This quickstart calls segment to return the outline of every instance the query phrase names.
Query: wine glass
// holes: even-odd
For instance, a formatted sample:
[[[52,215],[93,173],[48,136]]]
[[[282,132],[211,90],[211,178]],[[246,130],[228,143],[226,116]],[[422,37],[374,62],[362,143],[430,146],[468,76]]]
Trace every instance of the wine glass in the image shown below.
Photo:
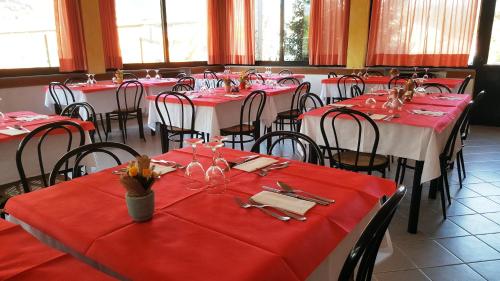
[[[429,78],[428,73],[429,68],[425,68],[424,71],[425,69],[425,74],[423,75],[423,79],[428,79]]]
[[[93,84],[92,78],[92,74],[88,73],[87,75],[86,73],[87,79],[86,83],[89,85]]]
[[[95,74],[91,74],[92,84],[97,84],[97,82],[95,78]]]
[[[205,145],[212,150],[212,164],[207,170],[205,174],[205,180],[207,184],[207,189],[208,193],[215,194],[220,194],[225,192],[226,186],[226,178],[223,169],[217,165],[217,149],[225,145],[221,142],[210,142]]]
[[[159,69],[155,69],[155,74],[156,72],[155,77],[156,80],[161,80],[161,77],[159,73],[161,71]]]
[[[192,160],[187,166],[185,172],[186,177],[191,180],[187,185],[188,189],[199,189],[204,187],[205,179],[205,171],[201,163],[197,159],[196,150],[197,146],[203,143],[203,139],[195,138],[185,140],[186,143],[192,147]]]
[[[372,108],[372,109],[376,107],[376,103],[377,103],[375,99],[373,98],[369,98],[367,99],[366,99],[365,103],[368,107]]]
[[[146,71],[146,74],[145,79],[149,79],[147,80],[151,79],[151,77],[149,73],[151,71],[148,69],[144,70]]]
[[[412,75],[412,79],[414,79],[418,78],[417,67],[414,67],[414,73]]]
[[[214,136],[212,139],[213,142],[217,142],[223,145],[219,146],[217,146],[216,155],[217,153],[215,161],[217,166],[218,166],[225,172],[229,172],[230,170],[230,166],[226,159],[224,159],[221,150],[218,148],[224,147],[224,140],[225,142],[228,138],[224,136]]]

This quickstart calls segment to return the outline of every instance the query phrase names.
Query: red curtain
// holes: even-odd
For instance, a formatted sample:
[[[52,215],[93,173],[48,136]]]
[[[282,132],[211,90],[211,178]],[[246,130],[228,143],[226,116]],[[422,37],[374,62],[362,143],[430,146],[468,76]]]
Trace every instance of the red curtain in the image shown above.
[[[254,0],[208,0],[208,64],[255,64],[254,39]]]
[[[58,47],[58,52],[61,72],[83,71],[87,70],[87,62],[81,12],[80,4],[80,0],[54,0],[56,24],[56,31]]]
[[[349,22],[350,0],[311,0],[309,28],[309,65],[345,65],[347,56],[348,28]]]
[[[123,68],[123,65],[120,47],[119,44],[119,39],[116,20],[115,0],[100,0],[99,2],[100,16],[102,32],[102,37],[104,52],[105,61],[105,65],[106,69],[119,69]]]
[[[468,60],[475,28],[478,5],[479,0],[374,0],[373,2],[367,58],[367,65],[414,66],[433,66],[464,67],[468,66]]]

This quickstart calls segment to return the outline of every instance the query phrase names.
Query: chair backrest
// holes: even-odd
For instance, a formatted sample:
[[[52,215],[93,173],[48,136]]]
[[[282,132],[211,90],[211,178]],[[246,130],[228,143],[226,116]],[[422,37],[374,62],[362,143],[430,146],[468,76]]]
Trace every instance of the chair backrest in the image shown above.
[[[65,86],[66,85],[70,85],[78,83],[86,83],[88,79],[84,76],[72,76],[68,78],[64,81]]]
[[[295,111],[299,111],[300,109],[300,100],[302,96],[310,92],[311,84],[308,82],[303,82],[296,88],[294,94],[293,94],[291,103],[290,108],[290,112]],[[292,118],[291,115],[290,118]]]
[[[379,248],[384,236],[391,221],[400,203],[406,192],[406,188],[404,186],[400,186],[396,191],[382,206],[368,224],[353,248],[348,255],[346,261],[345,261],[338,279],[340,281],[348,281],[352,280],[359,281],[367,281],[371,280],[374,266]]]
[[[224,85],[224,81],[223,79],[219,79],[217,82],[217,85],[215,86],[219,87],[223,87]],[[229,82],[231,86],[236,86],[236,83],[231,79],[228,80],[231,82]]]
[[[183,91],[192,91],[194,90],[191,86],[187,84],[182,84],[178,83],[173,86],[172,91],[176,92]]]
[[[73,93],[65,84],[58,82],[52,82],[50,83],[49,84],[49,93],[54,103],[54,107],[55,111],[56,114],[60,114],[61,111],[64,106],[75,102],[76,101]]]
[[[137,80],[131,80],[122,82],[116,91],[116,99],[119,112],[126,111],[135,111],[140,107],[142,99],[144,92],[144,88],[141,82]]]
[[[72,172],[71,178],[73,179],[82,176],[81,171],[81,162],[87,155],[97,153],[102,153],[107,155],[114,159],[117,165],[121,165],[122,163],[120,159],[116,154],[117,150],[126,152],[135,158],[136,157],[141,155],[132,148],[126,145],[121,143],[107,142],[99,142],[101,143],[96,143],[84,145],[76,148],[70,151],[61,157],[55,165],[49,177],[49,186],[54,185],[58,176],[60,175],[60,171],[64,164],[66,166],[65,170],[65,176],[70,168]],[[69,167],[69,163],[72,158],[74,158],[72,162],[72,168]],[[66,179],[69,177],[65,177]]]
[[[468,75],[463,81],[460,86],[457,92],[459,94],[464,94],[467,87],[469,83],[472,78],[472,75]]]
[[[265,79],[258,73],[252,72],[247,74],[248,80],[251,84],[258,83],[259,80],[261,84],[265,84]]]
[[[138,80],[138,76],[136,74],[128,72],[124,72],[123,75],[123,79],[126,80]]]
[[[95,111],[92,105],[86,102],[76,102],[78,103],[73,103],[65,107],[62,111],[60,115],[63,116],[67,116],[73,118],[78,118],[83,121],[89,121],[93,123],[95,130],[93,131],[97,134],[101,143],[103,140],[100,130],[99,125]],[[91,135],[93,143],[95,141],[95,134]]]
[[[329,72],[327,77],[329,78],[338,77],[338,75],[334,72]]]
[[[293,72],[287,69],[284,69],[282,70],[278,73],[280,76],[286,76],[293,75]]]
[[[351,97],[357,97],[363,95],[363,91],[361,89],[358,85],[352,85],[351,90]]]
[[[406,77],[399,75],[390,79],[388,83],[388,87],[389,89],[394,88],[392,87],[402,86],[407,82],[408,78],[404,78]]]
[[[77,123],[70,121],[58,121],[51,123],[45,124],[33,130],[24,137],[20,143],[16,152],[16,164],[24,192],[26,193],[30,191],[30,189],[23,163],[23,155],[27,146],[33,138],[39,139],[36,148],[36,152],[39,170],[43,185],[46,187],[48,186],[45,167],[44,163],[43,152],[50,153],[54,153],[54,151],[45,151],[42,146],[49,135],[57,133],[58,141],[58,147],[65,147],[67,153],[73,146],[78,147],[85,144],[85,134],[83,128]],[[65,135],[67,136],[67,144],[65,144],[64,139],[59,137]],[[34,162],[35,160],[32,156],[29,159]]]
[[[362,78],[356,75],[343,75],[337,82],[337,86],[339,94],[339,99],[342,100],[353,97],[352,96],[353,91],[351,87],[356,86],[361,90],[361,93],[364,93],[365,88],[365,84]]]
[[[304,113],[324,106],[323,102],[319,96],[313,93],[310,92],[305,94],[300,97],[299,105],[299,109],[300,113]]]
[[[194,89],[195,87],[195,79],[192,77],[188,76],[184,76],[178,79],[177,84],[186,84],[190,86]]]
[[[260,90],[256,90],[249,94],[245,99],[241,106],[240,115],[240,131],[243,131],[243,125],[247,124],[248,125],[252,125],[254,122],[259,121],[266,103],[267,95],[264,91]]]
[[[366,73],[370,76],[384,76],[384,75],[381,71],[373,70],[367,70]]]
[[[181,128],[183,132],[189,130],[194,130],[195,114],[195,107],[191,99],[184,94],[170,91],[166,91],[168,92],[163,92],[157,95],[155,99],[155,106],[162,125],[171,128],[174,126]],[[172,109],[172,104],[180,104],[180,112]],[[175,117],[179,117],[178,124],[175,121]],[[169,102],[166,102],[166,98],[170,100]]]
[[[453,159],[454,154],[455,150],[455,146],[458,134],[460,133],[460,129],[465,125],[466,120],[468,120],[470,111],[473,106],[474,102],[475,101],[471,101],[463,111],[460,115],[453,127],[451,132],[448,138],[445,146],[442,153],[441,152],[440,158],[444,158],[449,161],[449,160]]]
[[[451,89],[445,85],[438,83],[424,83],[421,85],[425,90],[426,88],[427,92],[451,93]]]
[[[322,116],[320,122],[320,127],[324,143],[330,159],[330,166],[333,168],[334,164],[340,168],[348,168],[354,171],[365,170],[371,175],[379,141],[379,130],[377,124],[367,115],[365,113],[348,108],[334,108],[325,112]],[[354,124],[350,128],[355,133],[357,128],[357,138],[349,140],[355,143],[355,149],[349,149],[355,153],[355,157],[353,163],[349,162],[349,166],[342,160],[342,151],[348,148],[342,146],[337,130],[336,121],[340,120],[348,122],[349,118]],[[372,130],[373,140],[371,149],[369,153],[369,162],[367,166],[360,162],[362,152],[361,147],[362,142],[366,146],[370,143],[362,139],[366,134],[363,130],[365,127],[367,130],[371,127]],[[333,146],[330,143],[330,137],[327,133],[326,129],[327,123],[327,119],[330,123],[332,130],[334,139]],[[334,155],[332,151],[337,152]]]
[[[253,152],[259,153],[261,144],[265,142],[267,147],[266,155],[274,155],[275,148],[281,148],[281,152],[284,150],[297,152],[289,159],[299,160],[313,164],[324,165],[324,157],[318,145],[308,136],[297,132],[287,131],[275,131],[266,134],[256,140],[251,150]],[[291,145],[286,144],[285,140],[289,140]],[[285,157],[281,154],[277,156]],[[266,144],[270,141],[270,145]],[[289,148],[294,146],[294,149]],[[293,156],[298,156],[298,159]]]
[[[301,82],[297,79],[293,77],[285,77],[277,80],[277,82],[280,86],[289,85],[299,85],[300,83]]]
[[[257,73],[256,69],[252,68],[247,70],[246,69],[245,74],[256,73]]]
[[[207,88],[216,88],[217,86],[217,82],[219,79],[217,75],[214,71],[209,70],[205,70],[203,73],[204,78],[205,80],[205,84]]]
[[[186,76],[188,75],[184,72],[180,72],[174,77],[177,78],[181,78]]]
[[[460,133],[462,141],[465,141],[468,137],[468,136],[470,129],[470,119],[471,117],[477,109],[478,105],[480,104],[484,97],[486,93],[483,89],[482,91],[478,93],[474,99],[474,102],[470,109],[470,111],[460,129]]]

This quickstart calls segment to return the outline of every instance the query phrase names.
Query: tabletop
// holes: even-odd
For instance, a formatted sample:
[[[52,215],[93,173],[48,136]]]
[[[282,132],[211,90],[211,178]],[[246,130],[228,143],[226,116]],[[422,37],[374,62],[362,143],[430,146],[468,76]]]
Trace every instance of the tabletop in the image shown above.
[[[428,79],[422,79],[423,83],[437,83],[442,84],[447,86],[451,89],[455,88],[462,83],[463,79],[453,78],[430,78]],[[388,84],[392,77],[386,76],[370,76],[366,78],[362,77],[365,84]],[[341,77],[334,77],[321,80],[322,84],[337,84],[337,83]],[[405,83],[405,80],[398,80],[396,83],[401,84]]]

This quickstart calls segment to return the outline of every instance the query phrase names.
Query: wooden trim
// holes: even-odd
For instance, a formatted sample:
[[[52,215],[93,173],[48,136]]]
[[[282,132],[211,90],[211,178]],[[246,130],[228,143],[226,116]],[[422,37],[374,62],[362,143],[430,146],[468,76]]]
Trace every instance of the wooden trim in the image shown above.
[[[479,18],[478,23],[477,37],[476,48],[476,53],[473,62],[473,67],[477,68],[483,65],[487,64],[493,25],[495,13],[496,4],[496,0],[492,0],[486,1],[482,0],[481,3]]]
[[[41,67],[39,68],[28,68],[6,69],[0,69],[0,78],[5,77],[31,76],[32,75],[48,75],[61,74],[58,67]]]
[[[164,61],[168,63],[170,58],[169,55],[169,50],[168,31],[167,17],[166,8],[166,2],[165,0],[161,0],[160,2],[161,10],[162,30],[164,50]]]

